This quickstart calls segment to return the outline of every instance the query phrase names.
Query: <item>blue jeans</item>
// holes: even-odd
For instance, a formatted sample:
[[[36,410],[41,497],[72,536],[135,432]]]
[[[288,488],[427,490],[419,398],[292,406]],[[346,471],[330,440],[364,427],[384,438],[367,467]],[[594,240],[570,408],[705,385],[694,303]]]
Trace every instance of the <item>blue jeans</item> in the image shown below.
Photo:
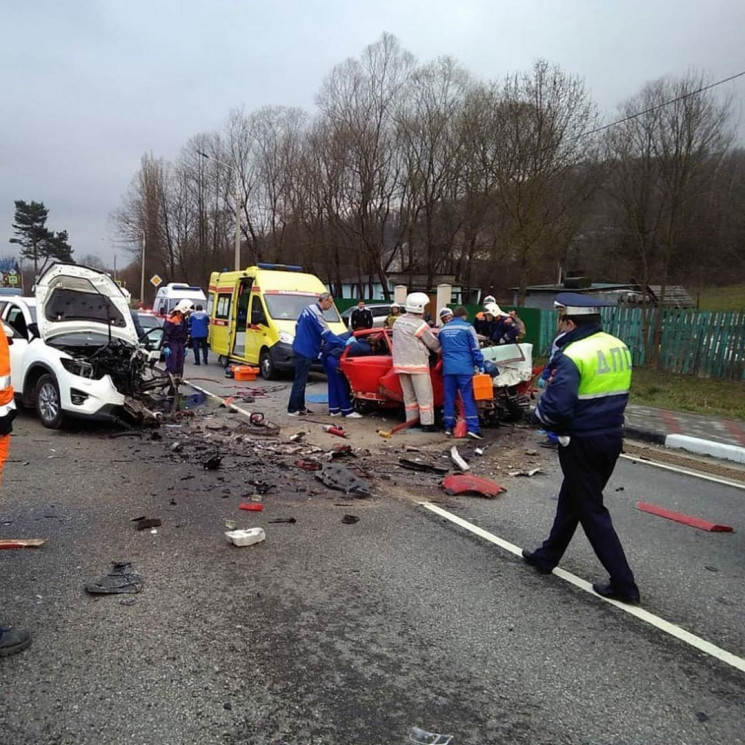
[[[463,375],[444,375],[444,399],[443,422],[445,429],[453,430],[456,420],[456,399],[459,392],[464,406],[467,430],[470,432],[479,433],[479,428],[478,412],[473,393],[473,375],[468,373]]]
[[[314,360],[294,353],[294,377],[288,405],[288,413],[300,411],[306,410],[305,399],[305,390],[309,374]]]

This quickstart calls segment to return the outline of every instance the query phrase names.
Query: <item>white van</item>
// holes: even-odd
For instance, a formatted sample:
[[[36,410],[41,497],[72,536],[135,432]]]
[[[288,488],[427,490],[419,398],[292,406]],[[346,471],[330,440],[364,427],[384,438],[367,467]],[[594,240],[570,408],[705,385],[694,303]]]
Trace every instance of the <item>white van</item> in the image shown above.
[[[177,283],[173,282],[158,288],[153,306],[153,313],[160,316],[166,316],[170,314],[175,306],[182,300],[189,300],[195,305],[199,304],[206,309],[207,305],[207,299],[205,294],[201,288],[182,283]]]

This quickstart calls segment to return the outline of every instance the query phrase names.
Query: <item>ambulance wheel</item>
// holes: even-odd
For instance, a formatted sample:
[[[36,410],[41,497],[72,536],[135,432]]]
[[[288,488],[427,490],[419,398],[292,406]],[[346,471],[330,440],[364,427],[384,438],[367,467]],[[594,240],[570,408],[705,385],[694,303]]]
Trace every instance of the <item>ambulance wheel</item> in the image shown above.
[[[259,362],[259,366],[262,377],[266,380],[273,380],[277,378],[277,370],[267,349],[261,351]]]

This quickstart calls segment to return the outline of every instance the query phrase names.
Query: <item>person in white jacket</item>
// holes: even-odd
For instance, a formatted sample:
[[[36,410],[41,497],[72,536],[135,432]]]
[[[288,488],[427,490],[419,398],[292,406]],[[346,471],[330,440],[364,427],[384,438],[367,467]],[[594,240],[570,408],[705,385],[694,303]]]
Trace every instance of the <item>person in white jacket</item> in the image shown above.
[[[433,392],[430,374],[429,359],[430,352],[439,352],[442,347],[423,317],[429,298],[425,293],[415,292],[407,296],[405,306],[406,313],[396,320],[393,326],[393,371],[398,374],[403,393],[406,418],[407,422],[419,419],[423,432],[436,432],[435,424]]]

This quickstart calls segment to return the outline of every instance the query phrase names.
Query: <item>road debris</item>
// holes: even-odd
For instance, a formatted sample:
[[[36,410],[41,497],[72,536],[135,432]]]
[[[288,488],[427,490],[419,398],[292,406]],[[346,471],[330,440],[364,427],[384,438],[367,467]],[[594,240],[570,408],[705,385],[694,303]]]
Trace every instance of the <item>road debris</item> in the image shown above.
[[[292,435],[291,435],[289,439],[293,442],[299,443],[304,437],[306,433],[305,431],[300,431],[296,433]]]
[[[450,449],[450,454],[451,458],[461,471],[466,471],[470,470],[470,466],[468,464],[460,455],[456,446],[454,444]]]
[[[636,506],[639,510],[693,527],[699,529],[710,532],[733,532],[732,526],[715,523],[705,519],[692,516],[666,509],[649,503],[641,502],[637,502]]]
[[[134,571],[131,562],[112,562],[112,568],[109,573],[95,582],[91,582],[85,585],[85,590],[91,594],[131,594],[141,592],[142,586],[142,581],[140,575]]]
[[[253,511],[258,512],[263,511],[264,507],[262,503],[253,502],[251,503],[241,503],[238,508],[245,511]]]
[[[440,474],[447,474],[450,469],[445,467],[436,465],[419,459],[400,458],[398,462],[401,467],[411,470],[422,472],[426,472]]]
[[[267,521],[273,524],[286,523],[290,524],[294,524],[298,521],[293,517],[287,518],[278,518]]]
[[[346,432],[342,427],[338,427],[334,425],[323,425],[322,427],[324,431],[330,434],[340,437],[346,438],[347,436]]]
[[[226,532],[225,536],[227,540],[237,546],[242,547],[253,545],[265,541],[266,535],[263,528],[257,527],[247,529],[230,531]]]
[[[531,477],[543,471],[539,468],[534,468],[527,470],[516,470],[508,471],[508,475],[512,477]]]
[[[304,470],[309,471],[320,471],[323,467],[321,463],[317,461],[309,459],[302,459],[294,462],[294,465]]]
[[[357,516],[349,514],[345,514],[341,521],[344,524],[354,524],[358,522],[360,518]]]
[[[329,488],[341,491],[359,498],[364,498],[370,496],[370,487],[368,483],[354,474],[351,470],[339,465],[332,464],[326,466],[319,472],[314,475]]]
[[[47,539],[2,539],[0,542],[0,549],[9,549],[32,548],[39,547],[45,543]]]
[[[149,518],[142,516],[143,517],[133,518],[131,522],[135,522],[135,528],[139,531],[152,528],[160,527],[162,524],[162,520],[158,518]]]
[[[220,468],[222,460],[221,456],[216,454],[211,456],[206,460],[202,464],[204,470],[216,470]]]
[[[449,745],[453,739],[453,735],[446,735],[437,733],[429,732],[415,726],[411,728],[409,735],[409,740],[420,745]]]
[[[454,474],[448,476],[442,480],[441,485],[447,494],[451,495],[462,494],[475,493],[488,498],[493,498],[506,491],[506,488],[489,479],[470,474]]]

